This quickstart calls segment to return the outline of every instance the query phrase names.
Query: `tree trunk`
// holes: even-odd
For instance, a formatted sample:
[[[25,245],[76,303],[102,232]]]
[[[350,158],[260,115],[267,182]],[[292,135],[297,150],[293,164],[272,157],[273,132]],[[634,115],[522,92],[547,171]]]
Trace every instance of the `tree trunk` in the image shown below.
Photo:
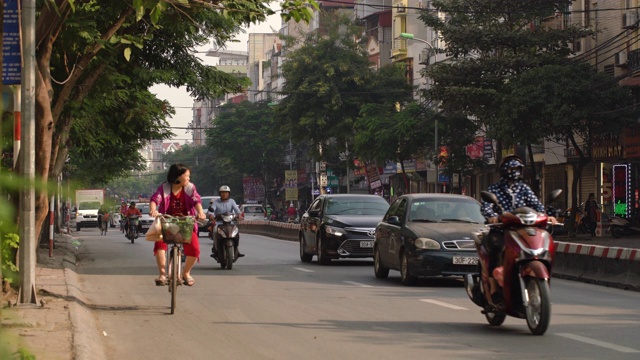
[[[542,198],[540,191],[540,184],[537,177],[537,171],[532,150],[532,146],[531,144],[527,144],[527,149],[531,171],[531,187],[533,192],[540,198]]]

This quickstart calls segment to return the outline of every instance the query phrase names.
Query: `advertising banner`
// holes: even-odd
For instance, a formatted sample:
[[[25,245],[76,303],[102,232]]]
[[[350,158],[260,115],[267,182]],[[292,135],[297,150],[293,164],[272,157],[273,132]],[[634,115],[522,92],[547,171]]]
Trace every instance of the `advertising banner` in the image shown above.
[[[264,186],[263,182],[261,178],[253,177],[245,176],[247,177],[243,177],[243,191],[244,201],[252,200],[259,201],[263,201],[265,197]]]
[[[298,175],[298,170],[285,170],[285,185],[284,183],[285,190],[285,201],[298,201],[298,189],[297,185]]]
[[[367,165],[367,176],[371,192],[373,193],[382,188],[382,182],[381,182],[379,173],[378,168],[375,163],[372,163]]]
[[[19,21],[18,0],[5,0],[3,3],[4,8],[3,19],[3,54],[2,79],[4,85],[17,85],[21,83],[21,54],[20,31]]]

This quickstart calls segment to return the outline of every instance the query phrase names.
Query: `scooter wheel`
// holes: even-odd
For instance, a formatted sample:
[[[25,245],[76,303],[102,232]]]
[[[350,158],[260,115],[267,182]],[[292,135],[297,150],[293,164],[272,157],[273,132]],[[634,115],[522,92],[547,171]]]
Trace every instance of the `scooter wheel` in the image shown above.
[[[613,227],[611,230],[611,235],[615,238],[619,238],[623,236],[624,230],[620,227]]]

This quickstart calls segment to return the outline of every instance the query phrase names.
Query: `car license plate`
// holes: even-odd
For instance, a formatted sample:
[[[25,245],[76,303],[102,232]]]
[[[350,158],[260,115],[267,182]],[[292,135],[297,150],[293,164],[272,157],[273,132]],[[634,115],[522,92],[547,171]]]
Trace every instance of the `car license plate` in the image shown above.
[[[453,256],[453,264],[456,265],[477,265],[479,261],[479,258],[477,257]]]
[[[148,229],[150,226],[150,224],[142,224],[141,228],[142,227],[144,229]]]
[[[360,247],[363,248],[373,248],[374,244],[374,241],[360,241]]]

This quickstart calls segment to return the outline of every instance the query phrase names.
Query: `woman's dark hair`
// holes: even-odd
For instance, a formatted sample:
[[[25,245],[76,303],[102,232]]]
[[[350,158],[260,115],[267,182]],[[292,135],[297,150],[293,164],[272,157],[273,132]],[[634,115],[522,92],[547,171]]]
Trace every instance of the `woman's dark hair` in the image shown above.
[[[169,169],[167,176],[167,182],[172,183],[170,184],[175,184],[179,183],[178,178],[185,173],[185,172],[189,170],[189,168],[183,164],[178,163],[176,164],[172,164]]]
[[[595,194],[593,193],[589,193],[588,198],[594,197]]]

